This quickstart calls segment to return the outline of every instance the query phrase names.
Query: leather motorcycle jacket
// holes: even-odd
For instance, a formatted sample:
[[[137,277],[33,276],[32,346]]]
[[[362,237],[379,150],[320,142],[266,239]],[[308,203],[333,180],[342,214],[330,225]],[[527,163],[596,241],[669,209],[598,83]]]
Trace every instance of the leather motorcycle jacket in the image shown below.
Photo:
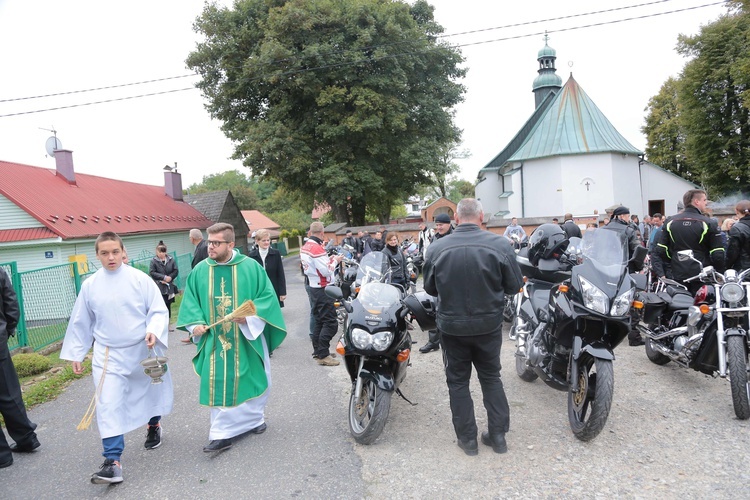
[[[688,278],[698,275],[700,271],[700,266],[691,260],[679,260],[676,256],[680,250],[692,250],[694,258],[700,261],[703,266],[713,265],[717,271],[723,273],[725,269],[725,252],[717,222],[704,215],[695,207],[688,205],[684,211],[671,217],[665,222],[659,235],[656,253],[662,261],[671,261],[673,279],[681,282]],[[658,276],[666,276],[666,272],[660,260],[656,258],[653,262],[654,270]]]
[[[730,230],[728,234],[728,247],[726,257],[727,260],[726,265],[727,269],[735,269],[739,271],[750,268],[750,214],[740,219]]]

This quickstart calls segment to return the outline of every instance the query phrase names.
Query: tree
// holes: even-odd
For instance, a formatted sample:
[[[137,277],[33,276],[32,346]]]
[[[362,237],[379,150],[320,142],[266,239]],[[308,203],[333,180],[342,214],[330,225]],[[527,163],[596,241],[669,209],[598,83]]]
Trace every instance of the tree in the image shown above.
[[[435,171],[433,171],[430,179],[431,183],[432,193],[436,198],[443,197],[448,198],[450,184],[456,180],[453,176],[459,169],[459,165],[454,161],[458,159],[467,159],[472,155],[467,149],[459,150],[460,141],[460,137],[457,136],[453,142],[441,148],[439,162]]]
[[[695,182],[699,180],[699,173],[694,170],[688,160],[686,150],[686,135],[680,120],[678,89],[678,81],[671,77],[662,86],[658,94],[650,99],[646,110],[647,114],[644,125],[641,130],[647,137],[646,157],[649,161],[686,179]]]
[[[192,185],[186,190],[188,194],[199,194],[213,191],[230,190],[238,206],[242,210],[247,210],[256,209],[258,204],[258,198],[250,180],[246,175],[236,170],[204,176],[201,183]]]
[[[456,203],[465,198],[474,198],[475,194],[475,187],[474,183],[461,179],[456,179],[449,183],[447,198]]]
[[[235,143],[235,154],[260,180],[271,180],[311,201],[329,203],[339,221],[363,225],[367,208],[378,214],[380,221],[388,220],[393,203],[406,198],[415,185],[426,182],[429,175],[439,169],[440,150],[459,136],[450,109],[462,100],[465,88],[455,81],[465,76],[460,53],[436,37],[444,30],[433,19],[433,8],[424,0],[418,0],[411,6],[401,1],[363,0],[247,0],[235,3],[233,10],[208,4],[194,26],[206,38],[187,59],[187,65],[202,77],[197,85],[208,100],[207,108],[213,117],[222,121],[222,131]]]
[[[678,87],[681,115],[681,123],[685,130],[687,155],[690,160],[700,172],[700,180],[715,196],[735,192],[738,186],[750,186],[750,111],[748,107],[750,94],[750,14],[743,6],[738,12],[724,16],[712,23],[702,27],[700,33],[692,37],[680,36],[677,50],[684,55],[694,57],[685,66]]]

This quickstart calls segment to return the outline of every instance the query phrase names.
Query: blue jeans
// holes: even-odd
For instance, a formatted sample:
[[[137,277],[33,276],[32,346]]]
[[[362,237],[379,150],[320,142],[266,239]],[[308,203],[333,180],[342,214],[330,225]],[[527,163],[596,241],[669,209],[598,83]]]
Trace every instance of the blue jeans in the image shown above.
[[[103,449],[104,450],[102,454],[105,458],[119,461],[125,445],[123,434],[102,439]],[[153,416],[147,425],[153,426],[159,423],[161,416]]]

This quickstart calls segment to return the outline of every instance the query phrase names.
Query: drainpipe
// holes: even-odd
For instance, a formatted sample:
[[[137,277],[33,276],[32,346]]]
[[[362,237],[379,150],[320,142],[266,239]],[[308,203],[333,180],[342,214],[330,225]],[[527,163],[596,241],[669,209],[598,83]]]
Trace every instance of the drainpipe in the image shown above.
[[[521,217],[524,218],[525,216],[525,200],[524,196],[525,186],[523,174],[523,164],[522,162],[520,167],[521,185],[521,196],[522,208]]]

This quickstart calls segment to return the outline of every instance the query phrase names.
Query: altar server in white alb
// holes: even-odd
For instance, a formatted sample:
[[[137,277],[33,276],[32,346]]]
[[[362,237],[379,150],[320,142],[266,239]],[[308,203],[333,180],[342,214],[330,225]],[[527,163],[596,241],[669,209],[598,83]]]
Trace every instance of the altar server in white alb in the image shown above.
[[[97,423],[102,440],[105,460],[100,469],[92,475],[91,482],[99,484],[120,483],[123,479],[120,459],[124,449],[124,434],[147,424],[146,449],[160,447],[162,435],[161,417],[171,412],[173,404],[173,388],[169,371],[163,376],[161,384],[152,384],[152,378],[145,374],[140,362],[149,356],[151,347],[156,355],[165,356],[168,343],[168,313],[158,288],[149,276],[136,268],[123,264],[123,242],[114,232],[104,232],[96,239],[95,250],[102,267],[84,282],[71,314],[60,357],[72,361],[73,371],[78,374],[83,372],[82,362],[93,345],[92,365]]]

